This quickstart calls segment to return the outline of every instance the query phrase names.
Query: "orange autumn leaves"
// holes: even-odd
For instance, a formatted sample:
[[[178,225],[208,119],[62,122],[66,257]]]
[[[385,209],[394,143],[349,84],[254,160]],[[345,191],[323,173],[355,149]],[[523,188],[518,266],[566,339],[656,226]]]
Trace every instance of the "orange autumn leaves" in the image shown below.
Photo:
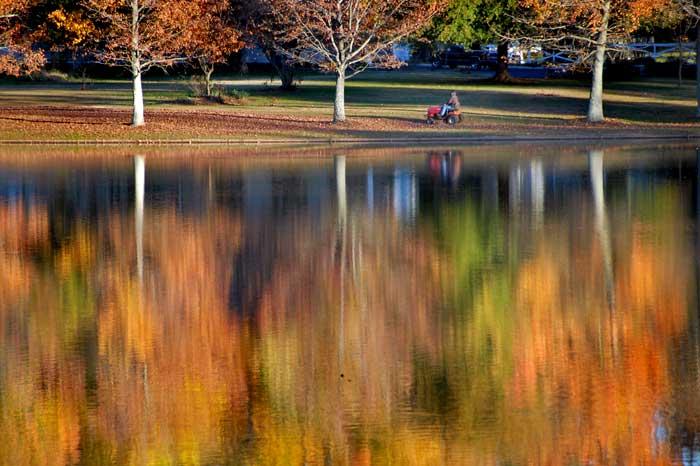
[[[26,12],[33,2],[29,0],[0,0],[0,49],[4,48],[3,53],[0,53],[0,75],[4,74],[12,76],[18,76],[36,71],[44,65],[45,59],[43,53],[32,49],[32,34],[26,30],[22,17]]]
[[[48,14],[48,22],[53,25],[56,29],[64,33],[63,41],[65,46],[72,48],[82,47],[97,37],[97,30],[93,22],[80,11],[67,11],[62,7]]]
[[[521,0],[520,4],[525,10],[533,24],[541,27],[540,34],[544,37],[564,36],[562,27],[567,26],[580,31],[587,31],[593,36],[597,35],[602,23],[606,6],[610,8],[610,37],[620,36],[634,32],[639,26],[641,21],[648,19],[659,12],[672,7],[672,0]],[[571,38],[578,41],[581,37],[570,33]]]

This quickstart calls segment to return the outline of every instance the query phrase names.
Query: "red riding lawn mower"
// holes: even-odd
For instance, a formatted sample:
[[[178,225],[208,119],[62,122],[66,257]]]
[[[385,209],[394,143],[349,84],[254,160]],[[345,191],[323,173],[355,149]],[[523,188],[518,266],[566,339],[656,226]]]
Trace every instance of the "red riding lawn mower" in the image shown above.
[[[453,110],[449,111],[446,115],[442,116],[441,115],[442,106],[432,106],[428,108],[426,118],[426,123],[431,125],[437,122],[441,121],[449,125],[455,125],[463,121],[463,118],[459,110]]]

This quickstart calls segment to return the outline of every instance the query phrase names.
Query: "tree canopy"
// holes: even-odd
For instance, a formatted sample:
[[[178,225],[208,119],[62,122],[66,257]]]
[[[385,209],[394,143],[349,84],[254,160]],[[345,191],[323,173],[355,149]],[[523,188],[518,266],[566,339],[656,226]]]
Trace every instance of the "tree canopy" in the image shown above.
[[[44,65],[44,56],[42,52],[32,48],[32,31],[26,27],[26,16],[34,2],[30,0],[0,0],[0,74],[18,76],[36,71]]]
[[[446,43],[454,43],[469,46],[476,42],[498,41],[502,32],[513,26],[513,15],[518,5],[518,0],[452,0],[444,12],[435,18],[431,27],[425,32],[429,37]]]

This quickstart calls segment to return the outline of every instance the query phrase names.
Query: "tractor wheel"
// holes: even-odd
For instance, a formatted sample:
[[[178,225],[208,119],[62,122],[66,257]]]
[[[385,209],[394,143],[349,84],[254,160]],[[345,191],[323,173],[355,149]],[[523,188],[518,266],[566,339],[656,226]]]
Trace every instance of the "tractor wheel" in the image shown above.
[[[433,125],[435,123],[434,119],[430,118],[428,118],[427,117],[426,122],[429,125]]]
[[[446,120],[446,123],[449,125],[456,125],[458,122],[458,117],[454,115],[450,115]]]

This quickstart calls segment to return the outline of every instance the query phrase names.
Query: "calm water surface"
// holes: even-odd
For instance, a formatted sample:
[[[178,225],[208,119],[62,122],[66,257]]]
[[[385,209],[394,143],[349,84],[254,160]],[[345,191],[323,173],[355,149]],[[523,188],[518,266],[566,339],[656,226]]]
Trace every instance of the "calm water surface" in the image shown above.
[[[333,464],[455,465],[700,464],[699,182],[697,157],[694,148],[571,150],[559,157],[554,149],[519,149],[515,158],[506,149],[485,151],[425,151],[398,157],[340,155],[326,158],[247,162],[221,158],[128,157],[104,159],[62,159],[6,155],[0,158],[0,465]]]

